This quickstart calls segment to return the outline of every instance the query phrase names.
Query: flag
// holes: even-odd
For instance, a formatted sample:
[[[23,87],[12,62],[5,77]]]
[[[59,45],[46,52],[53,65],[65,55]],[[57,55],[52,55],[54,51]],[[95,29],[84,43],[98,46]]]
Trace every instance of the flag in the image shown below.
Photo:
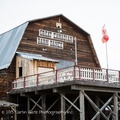
[[[102,28],[102,36],[103,34],[102,41],[103,43],[107,42],[109,40],[109,36],[107,35],[107,31],[105,27],[105,24]]]
[[[104,43],[108,41],[109,40],[109,36],[105,34],[102,39],[103,44]]]
[[[103,35],[107,33],[105,26],[105,24],[102,28],[102,33]]]

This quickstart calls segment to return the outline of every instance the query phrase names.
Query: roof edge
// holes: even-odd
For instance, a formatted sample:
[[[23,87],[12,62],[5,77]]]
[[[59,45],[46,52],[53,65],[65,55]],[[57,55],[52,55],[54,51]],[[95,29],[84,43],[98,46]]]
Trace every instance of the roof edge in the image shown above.
[[[2,35],[14,29],[16,29],[16,28],[21,26],[26,23],[29,23],[29,21],[25,21],[27,22],[24,22],[20,24],[15,27],[14,27],[11,29],[7,30],[7,31],[0,34],[1,35]]]
[[[59,17],[60,16],[67,20],[75,26],[80,29],[88,35],[91,35],[89,33],[84,30],[84,29],[80,27],[72,21],[62,14],[57,14],[59,15],[54,15],[46,17],[34,19],[35,20],[30,20],[27,22],[32,22],[40,20],[48,19],[54,17]]]

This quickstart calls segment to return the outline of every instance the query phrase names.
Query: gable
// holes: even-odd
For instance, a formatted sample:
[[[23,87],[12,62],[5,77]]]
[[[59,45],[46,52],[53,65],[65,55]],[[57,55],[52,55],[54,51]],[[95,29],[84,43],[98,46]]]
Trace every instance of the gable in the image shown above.
[[[26,51],[32,53],[37,53],[47,57],[62,60],[66,60],[74,62],[75,60],[75,41],[74,39],[76,36],[77,40],[77,52],[78,64],[87,66],[96,67],[100,67],[99,61],[96,53],[91,39],[89,34],[76,25],[72,22],[62,15],[58,15],[60,16],[47,17],[49,18],[34,20],[29,22],[28,26],[24,34],[20,44],[18,48],[18,51],[22,51],[24,52]],[[58,28],[57,25],[60,25],[61,28]],[[65,38],[64,36],[65,34]]]

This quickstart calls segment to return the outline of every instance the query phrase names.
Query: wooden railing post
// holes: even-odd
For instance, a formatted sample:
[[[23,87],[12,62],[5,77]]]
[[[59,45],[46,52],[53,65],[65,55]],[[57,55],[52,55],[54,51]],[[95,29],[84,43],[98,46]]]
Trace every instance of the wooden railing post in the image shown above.
[[[93,81],[95,81],[95,70],[93,66]]]
[[[24,89],[26,85],[25,78],[24,76],[24,87],[23,85]]]
[[[58,79],[57,76],[58,70],[56,70],[55,79],[56,84],[58,80],[56,79]]]
[[[79,65],[79,78],[81,81],[81,67]]]
[[[107,82],[109,82],[108,77],[108,69],[106,69],[106,78]]]
[[[36,85],[38,88],[38,78],[39,74],[37,74]]]
[[[120,81],[120,70],[119,72],[119,83]]]
[[[76,77],[75,79],[76,74],[76,71],[75,70],[76,66],[74,66],[73,74],[74,76],[73,77],[75,81]]]
[[[13,80],[11,83],[11,88],[13,91],[14,85]]]

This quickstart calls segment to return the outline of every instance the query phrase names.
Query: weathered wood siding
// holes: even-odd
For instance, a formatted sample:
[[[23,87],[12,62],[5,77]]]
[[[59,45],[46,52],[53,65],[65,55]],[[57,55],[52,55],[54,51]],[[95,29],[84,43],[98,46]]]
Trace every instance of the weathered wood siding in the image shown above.
[[[60,41],[63,42],[63,49],[61,49],[39,45],[37,43],[37,37],[41,37],[39,35],[39,29],[42,29],[54,32],[58,32],[57,31],[56,23],[61,23],[62,27],[62,34],[70,35],[77,38],[77,48],[78,64],[93,67],[100,67],[97,57],[95,53],[90,36],[85,32],[77,26],[68,20],[63,17],[62,17],[57,16],[49,18],[36,20],[29,22],[29,23],[25,31],[18,48],[17,51],[21,52],[25,52],[43,55],[43,56],[60,60],[67,60],[75,62],[75,44],[74,40],[73,43],[68,42]],[[8,96],[6,94],[11,88],[11,83],[17,76],[18,78],[18,73],[16,68],[19,67],[20,63],[17,67],[16,64],[16,56],[15,56],[9,68],[7,69],[5,69],[6,75],[0,75],[0,85],[1,83],[0,92],[0,97],[1,99]],[[29,71],[29,74],[36,73],[37,71],[35,67],[34,70],[35,68],[35,73],[33,69],[34,66],[27,66],[27,65],[29,62],[27,61],[26,63],[26,68],[24,69],[31,69],[26,73],[23,74],[27,76]],[[43,62],[39,63],[30,63],[33,64],[38,64],[38,66],[47,67],[55,67],[55,64],[51,63],[46,63]],[[60,40],[56,40],[54,41],[58,41]],[[32,68],[32,72],[31,70]]]
[[[30,60],[25,58],[19,57],[21,56],[16,56],[16,78],[19,78],[19,67],[22,67],[22,77],[23,77],[36,74],[43,72],[44,71],[40,71],[39,72],[38,67],[43,68],[48,68],[48,71],[50,67],[52,69],[50,70],[55,69],[55,63],[49,61],[37,60]]]
[[[68,42],[64,42],[64,46],[63,49],[54,48],[41,45],[38,45],[37,42],[37,37],[39,37],[39,29],[42,29],[54,32],[57,32],[56,23],[59,22],[62,24],[62,34],[71,35],[77,38],[77,42],[78,64],[79,64],[87,66],[96,67],[100,67],[98,62],[97,64],[95,58],[96,57],[94,53],[93,47],[91,47],[92,43],[90,40],[89,35],[84,32],[76,27],[77,26],[72,25],[65,20],[61,18],[57,17],[52,17],[52,18],[30,22],[26,30],[19,46],[18,51],[22,51],[26,52],[35,53],[43,55],[47,57],[58,59],[69,60],[74,61],[75,59],[75,42],[72,43]]]
[[[7,69],[1,70],[0,73],[1,71],[0,78],[0,99],[4,99],[4,100],[8,99],[7,96],[7,92],[9,92],[12,88],[12,84],[11,84],[14,79],[15,79],[16,71],[16,59],[14,58],[12,62],[10,67]]]

